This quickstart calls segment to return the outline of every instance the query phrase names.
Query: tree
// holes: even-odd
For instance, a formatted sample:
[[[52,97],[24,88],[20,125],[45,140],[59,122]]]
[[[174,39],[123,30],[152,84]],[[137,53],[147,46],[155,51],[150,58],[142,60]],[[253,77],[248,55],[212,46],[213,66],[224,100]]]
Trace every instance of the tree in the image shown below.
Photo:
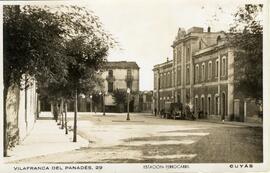
[[[235,90],[236,94],[240,95],[244,95],[247,97],[251,97],[260,100],[262,99],[262,88],[263,84],[262,77],[262,71],[263,67],[262,62],[263,32],[262,34],[263,29],[260,18],[262,15],[262,11],[263,5],[257,5],[248,4],[238,9],[234,16],[235,16],[234,22],[230,29],[230,31],[227,36],[230,46],[234,48],[235,61],[234,66],[235,72]]]
[[[114,99],[114,103],[117,105],[119,113],[120,112],[122,112],[124,108],[124,105],[125,107],[128,103],[127,102],[127,90],[123,89],[117,89],[113,91],[112,95]],[[131,93],[130,94],[130,98],[132,98],[133,97],[135,93],[133,92]]]
[[[88,37],[80,37],[70,40],[67,44],[67,55],[73,59],[74,61],[69,64],[68,73],[68,87],[75,92],[73,96],[75,100],[74,104],[75,109],[74,114],[74,129],[73,127],[74,132],[73,141],[76,142],[77,138],[76,139],[77,123],[77,99],[79,94],[83,94],[88,95],[88,93],[92,91],[97,83],[101,84],[97,77],[96,71],[101,67],[102,63],[105,63],[105,58],[107,55],[108,47],[103,47],[102,43],[96,43],[100,41],[95,39],[94,43],[88,42]],[[91,45],[95,43],[97,45]]]
[[[4,135],[4,156],[7,156],[8,139],[7,136],[7,116],[6,107],[7,93],[15,86],[26,88],[31,84],[33,78],[37,79],[46,77],[47,80],[51,80],[56,74],[60,76],[65,74],[64,68],[60,68],[61,64],[61,45],[61,35],[64,31],[58,26],[60,26],[56,17],[46,9],[37,8],[33,9],[26,6],[23,8],[17,5],[13,6],[4,6],[3,11],[3,35],[4,49],[3,53],[4,65]]]
[[[56,8],[56,14],[59,18],[60,22],[65,30],[63,43],[64,47],[64,56],[67,60],[65,64],[67,66],[66,70],[67,74],[65,77],[66,82],[61,85],[61,90],[65,90],[65,92],[61,91],[61,97],[70,99],[70,98],[74,100],[74,114],[73,141],[76,142],[77,130],[77,99],[79,94],[83,94],[87,95],[94,89],[96,85],[101,85],[101,80],[97,76],[97,71],[106,63],[106,59],[109,48],[113,47],[116,43],[109,34],[104,31],[101,24],[98,19],[98,17],[93,14],[88,12],[85,8],[81,8],[76,6],[61,6]]]
[[[4,6],[4,41],[4,134],[4,156],[7,156],[6,150],[8,141],[6,130],[6,102],[8,89],[15,85],[27,88],[33,79],[37,82],[41,96],[46,92],[51,100],[57,102],[61,99],[72,99],[76,98],[78,94],[87,92],[93,88],[96,79],[95,75],[97,70],[101,68],[106,61],[106,56],[109,49],[115,43],[111,36],[104,31],[101,24],[96,16],[91,12],[89,13],[86,9],[75,6],[58,6],[54,8],[50,8],[47,6]],[[22,86],[21,83],[22,79],[26,85]]]

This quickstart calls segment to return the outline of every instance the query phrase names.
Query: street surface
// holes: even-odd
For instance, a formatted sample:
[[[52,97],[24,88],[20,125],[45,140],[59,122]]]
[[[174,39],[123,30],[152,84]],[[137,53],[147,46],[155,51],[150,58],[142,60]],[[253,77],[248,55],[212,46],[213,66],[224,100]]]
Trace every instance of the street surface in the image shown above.
[[[222,163],[241,162],[250,163],[263,161],[262,131],[262,127],[252,127],[213,123],[197,121],[160,119],[149,114],[130,114],[131,121],[126,121],[126,114],[107,114],[103,116],[99,113],[95,114],[83,113],[79,113],[78,122],[78,133],[82,138],[87,139],[89,143],[88,147],[82,147],[76,150],[62,152],[18,160],[12,163],[170,163]],[[69,126],[73,126],[72,118],[72,114],[69,114]]]

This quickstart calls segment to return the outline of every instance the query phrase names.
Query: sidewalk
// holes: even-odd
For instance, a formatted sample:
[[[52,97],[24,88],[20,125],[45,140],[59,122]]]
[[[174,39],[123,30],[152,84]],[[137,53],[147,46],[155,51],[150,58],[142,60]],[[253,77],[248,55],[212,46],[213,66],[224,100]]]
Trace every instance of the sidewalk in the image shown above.
[[[221,120],[217,120],[203,119],[197,119],[194,121],[199,121],[213,123],[224,124],[235,125],[240,126],[255,127],[263,127],[263,122],[262,124],[256,123],[243,122],[231,121],[226,121],[226,119],[223,123]]]
[[[206,122],[211,123],[224,124],[235,125],[240,126],[255,127],[263,127],[263,123],[259,124],[261,123],[254,123],[244,122],[230,121],[226,121],[226,119],[223,123],[221,120],[207,119],[197,119],[193,121]],[[160,115],[155,116],[153,115],[148,115],[147,117],[151,118],[164,119],[159,116]],[[180,120],[174,120],[177,121],[182,121]]]
[[[161,118],[160,115],[155,115],[151,113],[133,113],[135,112],[130,113],[130,115],[132,118],[132,120],[130,121],[126,121],[125,117],[127,113],[110,113],[106,112],[106,114],[104,117],[102,112],[96,112],[98,113],[90,112],[92,113],[86,112],[82,112],[78,113],[82,116],[85,115],[91,115],[91,118],[96,119],[107,117],[105,121],[112,122],[112,121],[117,122],[137,122],[135,121],[141,122],[140,119],[140,117],[154,118],[157,119],[163,119],[165,118]],[[230,121],[226,121],[226,119],[223,123],[221,120],[207,119],[197,119],[193,121],[196,121],[210,123],[223,124],[234,125],[238,126],[255,127],[263,127],[263,123],[254,123],[244,122]],[[113,119],[114,117],[122,117],[122,119]],[[73,113],[71,112],[68,113],[69,116],[73,116]],[[177,121],[182,121],[180,120],[174,120]],[[173,120],[172,118],[171,120]],[[190,121],[189,119],[188,121]]]
[[[77,135],[77,142],[72,142],[72,138],[73,132],[69,131],[67,136],[64,129],[60,129],[54,120],[45,119],[47,120],[37,120],[34,127],[30,133],[21,144],[16,146],[13,150],[8,153],[9,157],[4,158],[4,162],[9,162],[21,159],[32,157],[67,151],[78,149],[82,147],[87,147],[89,143],[86,139],[84,139]]]

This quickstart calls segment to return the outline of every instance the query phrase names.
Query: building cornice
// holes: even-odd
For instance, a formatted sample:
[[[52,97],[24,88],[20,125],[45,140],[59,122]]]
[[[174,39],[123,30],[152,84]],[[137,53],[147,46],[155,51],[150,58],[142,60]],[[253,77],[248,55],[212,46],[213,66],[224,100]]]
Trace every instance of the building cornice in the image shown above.
[[[206,55],[208,55],[214,52],[216,52],[220,50],[225,48],[229,48],[229,45],[226,43],[219,45],[218,44],[212,45],[204,49],[198,51],[193,54],[194,59],[195,58],[200,57]]]
[[[193,36],[189,34],[187,34],[184,38],[176,40],[175,40],[171,46],[173,48],[174,48],[182,42],[184,42],[188,40],[195,39],[199,38],[197,37],[199,36]]]

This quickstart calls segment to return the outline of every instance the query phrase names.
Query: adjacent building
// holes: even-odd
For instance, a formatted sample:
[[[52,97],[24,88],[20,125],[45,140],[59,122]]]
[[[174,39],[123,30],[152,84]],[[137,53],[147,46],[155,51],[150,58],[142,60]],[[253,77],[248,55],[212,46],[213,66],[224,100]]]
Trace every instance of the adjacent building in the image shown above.
[[[155,65],[153,70],[154,72],[154,85],[153,96],[153,100],[154,110],[155,108],[157,112],[160,112],[164,108],[166,100],[168,102],[175,102],[174,94],[175,78],[175,74],[173,68],[173,61],[171,60],[169,61],[167,57],[167,61],[161,64]]]
[[[132,93],[132,97],[130,97],[130,112],[139,112],[139,69],[140,69],[136,62],[128,61],[108,61],[105,65],[101,71],[100,75],[103,80],[102,88],[96,88],[94,93],[91,94],[92,98],[87,97],[80,95],[78,99],[78,112],[87,112],[91,111],[96,112],[103,112],[103,105],[104,103],[104,108],[106,112],[115,112],[119,111],[113,97],[113,91],[118,90],[127,91],[128,87]],[[49,102],[45,100],[46,101],[41,101],[41,111],[49,111],[52,109]],[[71,101],[68,106],[68,111],[74,111],[74,105]],[[122,111],[126,111],[124,106]]]
[[[114,90],[118,89],[126,91],[127,91],[128,87],[132,93],[138,93],[139,91],[139,69],[140,69],[136,62],[126,61],[110,61],[105,65],[104,70],[101,76],[104,80],[104,85],[105,99],[105,103],[106,111],[110,111],[115,112],[116,110],[116,105],[113,97],[112,94]],[[139,110],[139,96],[138,94],[131,98],[130,109],[131,112],[135,111],[138,112]]]
[[[159,113],[164,107],[165,102],[181,103],[184,105],[193,105],[193,109],[196,115],[200,115],[200,118],[206,118],[247,121],[256,113],[256,105],[253,110],[246,111],[256,103],[250,99],[243,99],[234,94],[234,76],[236,75],[234,72],[234,50],[226,44],[224,32],[212,32],[209,26],[206,32],[201,27],[193,27],[186,31],[182,28],[179,28],[177,35],[172,45],[173,51],[173,60],[171,60],[154,66],[154,95],[153,104]]]
[[[151,91],[140,91],[139,94],[139,112],[150,113],[154,113],[153,104],[153,92]]]

